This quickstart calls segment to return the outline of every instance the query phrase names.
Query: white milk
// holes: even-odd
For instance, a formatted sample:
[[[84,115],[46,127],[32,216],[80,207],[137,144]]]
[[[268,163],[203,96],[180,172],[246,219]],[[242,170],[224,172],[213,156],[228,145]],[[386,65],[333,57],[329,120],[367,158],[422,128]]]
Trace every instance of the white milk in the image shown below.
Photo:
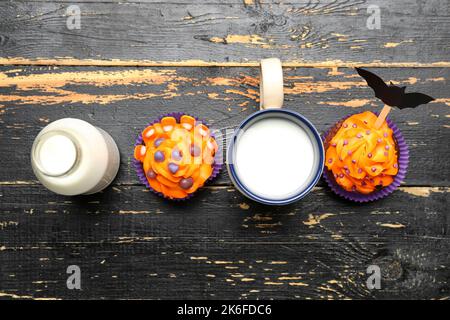
[[[51,123],[40,132],[33,143],[31,158],[34,173],[43,185],[53,192],[65,195],[89,194],[101,191],[109,185],[117,174],[120,162],[120,155],[116,144],[109,134],[83,120],[66,118]]]
[[[235,168],[241,182],[254,194],[272,200],[279,200],[289,198],[305,188],[311,180],[315,162],[314,148],[308,133],[299,125],[288,119],[271,117],[259,120],[254,123],[239,136],[236,147]]]

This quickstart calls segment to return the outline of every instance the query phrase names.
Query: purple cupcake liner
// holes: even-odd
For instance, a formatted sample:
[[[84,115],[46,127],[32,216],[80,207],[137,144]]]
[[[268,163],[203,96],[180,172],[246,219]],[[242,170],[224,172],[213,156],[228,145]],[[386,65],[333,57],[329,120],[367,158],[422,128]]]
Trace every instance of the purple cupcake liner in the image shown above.
[[[387,124],[393,131],[394,137],[397,143],[398,159],[398,164],[399,166],[397,175],[394,178],[393,182],[388,186],[369,194],[363,194],[355,192],[349,192],[342,188],[336,181],[331,171],[325,166],[323,174],[324,179],[333,192],[342,197],[348,200],[356,202],[363,203],[378,200],[387,196],[399,187],[405,178],[407,171],[409,160],[409,150],[401,132],[395,124],[388,118],[386,118]],[[351,116],[358,113],[354,113],[344,117],[339,121],[322,136],[325,146],[326,151],[328,142],[337,131],[342,123]]]
[[[189,194],[184,198],[170,199],[172,198],[167,197],[162,193],[155,190],[150,186],[143,168],[143,164],[139,161],[133,158],[132,162],[135,169],[140,182],[144,184],[147,188],[155,194],[169,200],[176,201],[184,201],[191,198],[197,191],[193,193]],[[167,117],[173,117],[179,122],[182,115],[189,115],[181,112],[180,112],[174,112],[159,116],[158,118],[148,124],[147,127],[161,121],[162,118]],[[217,152],[215,156],[215,161],[213,165],[213,170],[211,176],[205,182],[209,182],[216,178],[222,168],[222,164],[217,162],[217,157],[221,153]],[[134,147],[144,144],[142,136],[142,133],[140,133],[135,141]],[[207,125],[204,121],[200,121],[204,124]],[[199,121],[197,117],[193,117],[198,121]],[[215,138],[214,134],[210,135]],[[219,146],[219,151],[222,149]]]

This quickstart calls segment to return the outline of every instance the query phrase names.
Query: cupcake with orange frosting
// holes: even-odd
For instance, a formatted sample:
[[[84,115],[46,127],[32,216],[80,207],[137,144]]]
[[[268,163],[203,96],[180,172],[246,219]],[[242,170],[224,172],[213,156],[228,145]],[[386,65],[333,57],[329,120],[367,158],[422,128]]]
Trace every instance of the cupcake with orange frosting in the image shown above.
[[[204,123],[191,116],[179,113],[174,113],[161,117],[147,126],[137,138],[134,149],[134,163],[140,181],[157,194],[169,199],[182,200],[189,198],[209,180],[213,179],[219,173],[221,166],[217,160],[219,148],[214,136]]]
[[[377,129],[374,125],[378,115],[368,111],[349,116],[340,121],[326,134],[324,139],[326,152],[324,178],[335,193],[347,199],[358,202],[372,201],[386,196],[394,191],[401,183],[405,177],[408,164],[408,149],[400,132],[394,123],[388,119]]]

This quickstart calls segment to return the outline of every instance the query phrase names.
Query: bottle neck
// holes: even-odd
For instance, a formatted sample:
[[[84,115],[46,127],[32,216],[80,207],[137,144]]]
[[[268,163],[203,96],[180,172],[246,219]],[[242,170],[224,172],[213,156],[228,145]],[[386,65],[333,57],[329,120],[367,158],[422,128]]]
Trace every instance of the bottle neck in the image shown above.
[[[44,175],[52,177],[59,177],[64,175],[73,169],[79,158],[79,151],[73,138],[65,132],[61,131],[50,131],[39,136],[34,142],[32,152],[32,160],[36,168]]]

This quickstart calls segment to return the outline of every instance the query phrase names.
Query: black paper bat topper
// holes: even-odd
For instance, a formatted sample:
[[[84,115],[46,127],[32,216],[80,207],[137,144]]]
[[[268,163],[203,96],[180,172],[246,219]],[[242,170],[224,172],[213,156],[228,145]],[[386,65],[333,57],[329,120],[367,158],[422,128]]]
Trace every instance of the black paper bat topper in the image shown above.
[[[431,101],[435,100],[435,99],[425,94],[419,93],[405,93],[406,87],[401,87],[395,86],[392,82],[388,85],[379,77],[373,73],[363,69],[359,68],[355,68],[359,75],[364,78],[369,86],[374,90],[375,96],[383,101],[387,105],[393,107],[397,107],[401,109],[408,108],[414,108],[419,105],[428,103]]]

